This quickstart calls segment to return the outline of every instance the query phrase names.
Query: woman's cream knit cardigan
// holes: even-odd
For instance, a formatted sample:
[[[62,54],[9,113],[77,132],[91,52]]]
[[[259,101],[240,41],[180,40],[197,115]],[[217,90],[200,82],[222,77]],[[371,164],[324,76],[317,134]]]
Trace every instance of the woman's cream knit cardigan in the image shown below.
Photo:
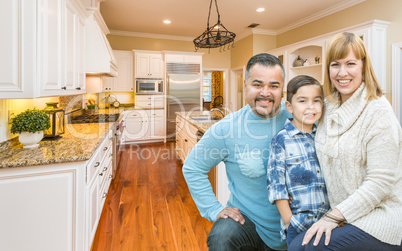
[[[338,208],[349,223],[357,227],[383,242],[400,246],[402,237],[402,135],[401,128],[388,101],[384,96],[370,101],[366,100],[367,91],[364,82],[347,101],[339,107],[339,103],[333,103],[326,101],[325,113],[323,119],[318,127],[315,141],[316,149],[327,187],[329,200],[332,208]]]

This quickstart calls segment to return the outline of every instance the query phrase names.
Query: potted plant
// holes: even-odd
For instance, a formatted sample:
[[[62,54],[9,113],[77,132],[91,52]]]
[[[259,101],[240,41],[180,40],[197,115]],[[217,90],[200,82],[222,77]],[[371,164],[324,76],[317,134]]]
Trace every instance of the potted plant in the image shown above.
[[[87,114],[95,114],[96,110],[96,106],[93,104],[88,104],[87,107]]]
[[[43,138],[43,131],[47,130],[50,126],[50,119],[46,113],[37,109],[31,109],[33,110],[28,109],[14,117],[12,121],[11,133],[15,134],[18,133],[19,135],[19,140],[21,144],[25,145],[24,148],[33,148],[39,146],[37,143]]]

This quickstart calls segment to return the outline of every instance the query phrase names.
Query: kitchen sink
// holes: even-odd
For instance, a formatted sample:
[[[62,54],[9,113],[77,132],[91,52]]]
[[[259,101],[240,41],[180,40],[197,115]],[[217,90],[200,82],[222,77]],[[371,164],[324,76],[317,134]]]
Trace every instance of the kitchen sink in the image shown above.
[[[215,123],[219,121],[221,119],[217,118],[212,118],[208,116],[200,116],[198,117],[192,117],[191,119],[195,120],[199,123]]]
[[[205,120],[199,120],[196,122],[201,123],[215,123],[219,121],[219,119],[207,119]]]
[[[210,120],[212,119],[208,116],[200,116],[196,117],[191,117],[191,119],[198,121],[206,120]]]

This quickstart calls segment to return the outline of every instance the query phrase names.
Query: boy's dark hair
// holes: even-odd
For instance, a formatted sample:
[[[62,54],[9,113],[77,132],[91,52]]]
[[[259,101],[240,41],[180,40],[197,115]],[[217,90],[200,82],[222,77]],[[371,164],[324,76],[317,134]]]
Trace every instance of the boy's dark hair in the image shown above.
[[[294,94],[296,94],[298,89],[303,86],[310,85],[316,85],[320,87],[322,94],[323,92],[323,88],[321,84],[314,78],[310,76],[304,75],[298,75],[290,80],[287,86],[287,100],[290,104]]]
[[[268,67],[273,67],[277,65],[281,67],[282,71],[282,80],[285,81],[285,70],[283,65],[280,60],[276,57],[270,54],[266,53],[261,53],[256,55],[255,55],[251,58],[249,60],[247,64],[245,78],[247,82],[247,80],[250,74],[251,69],[254,65],[259,64]]]

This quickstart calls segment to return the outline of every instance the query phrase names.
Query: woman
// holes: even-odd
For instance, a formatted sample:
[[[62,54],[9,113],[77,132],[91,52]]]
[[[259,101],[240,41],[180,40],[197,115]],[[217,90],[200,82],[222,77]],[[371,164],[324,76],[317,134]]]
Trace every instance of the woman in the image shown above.
[[[402,134],[400,125],[395,116],[389,103],[383,94],[374,73],[371,62],[363,42],[357,35],[345,32],[335,36],[331,41],[328,47],[326,60],[325,87],[327,92],[326,111],[323,118],[318,127],[316,135],[316,150],[326,183],[331,210],[303,234],[299,234],[288,248],[294,250],[401,250],[402,228]]]

